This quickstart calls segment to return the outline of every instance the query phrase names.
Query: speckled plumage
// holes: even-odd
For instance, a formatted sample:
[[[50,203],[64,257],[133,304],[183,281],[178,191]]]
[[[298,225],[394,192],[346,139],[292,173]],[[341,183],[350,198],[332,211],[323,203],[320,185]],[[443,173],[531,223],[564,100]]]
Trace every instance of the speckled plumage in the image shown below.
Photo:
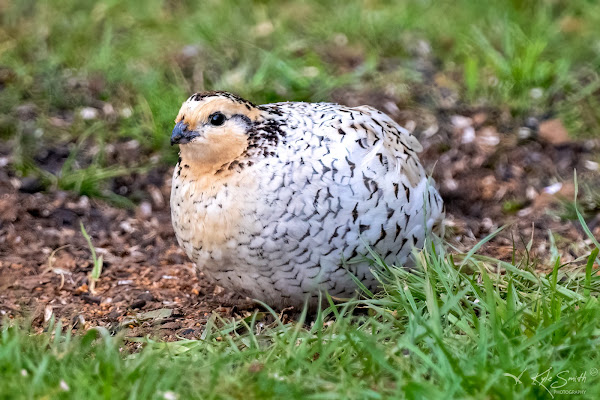
[[[194,94],[182,106],[173,135],[181,144],[180,160],[174,171],[171,200],[173,226],[179,243],[201,271],[220,285],[276,307],[290,305],[301,306],[307,297],[314,306],[320,289],[335,297],[351,297],[356,291],[356,285],[342,262],[368,287],[374,289],[377,284],[365,261],[352,263],[367,254],[367,243],[389,263],[411,265],[410,254],[413,247],[422,247],[427,231],[439,229],[443,218],[442,200],[419,162],[417,154],[422,148],[417,140],[382,112],[367,106],[352,108],[330,103],[280,103],[257,106],[225,91]],[[225,115],[225,123],[215,127],[208,121],[218,112]]]

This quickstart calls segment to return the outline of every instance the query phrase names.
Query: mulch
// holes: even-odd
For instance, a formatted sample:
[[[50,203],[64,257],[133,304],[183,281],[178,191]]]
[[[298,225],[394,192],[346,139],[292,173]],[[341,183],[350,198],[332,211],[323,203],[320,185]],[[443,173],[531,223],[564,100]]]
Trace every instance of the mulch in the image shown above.
[[[143,199],[133,211],[117,208],[104,201],[55,190],[44,192],[32,180],[18,178],[10,167],[12,161],[8,144],[3,144],[0,150],[0,245],[0,317],[7,319],[25,319],[38,333],[46,329],[51,321],[60,322],[65,329],[80,330],[102,325],[112,332],[124,331],[130,337],[153,335],[166,340],[199,338],[208,319],[216,314],[224,318],[248,316],[257,306],[250,301],[216,286],[199,274],[176,243],[170,221],[169,200],[171,169],[158,168],[130,179],[120,179],[117,185],[134,186]],[[509,226],[480,251],[508,261],[516,248],[521,253],[529,241],[534,240],[530,257],[539,258],[541,267],[550,255],[549,231],[553,232],[564,261],[580,262],[590,243],[578,223],[560,219],[561,201],[572,200],[574,193],[573,170],[577,169],[580,181],[600,188],[600,172],[597,164],[600,142],[592,140],[575,142],[562,138],[560,121],[514,121],[497,112],[483,110],[444,110],[435,114],[417,109],[403,111],[381,99],[367,100],[419,134],[424,147],[421,159],[436,180],[446,204],[448,217],[446,240],[459,249],[466,250],[500,226]],[[103,257],[104,268],[93,292],[91,286],[92,255],[80,229],[80,222],[91,236],[98,255]],[[592,207],[587,212],[588,225],[596,237],[600,239],[600,209]],[[364,99],[356,98],[355,102],[364,104]]]

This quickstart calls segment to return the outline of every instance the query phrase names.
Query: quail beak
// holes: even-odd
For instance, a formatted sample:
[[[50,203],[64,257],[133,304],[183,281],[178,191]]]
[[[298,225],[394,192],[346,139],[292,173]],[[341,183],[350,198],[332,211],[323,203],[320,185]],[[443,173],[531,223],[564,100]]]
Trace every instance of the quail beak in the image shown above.
[[[184,144],[190,142],[191,140],[200,135],[196,132],[188,129],[188,125],[187,125],[182,122],[178,122],[173,129],[170,142],[171,142],[171,145],[178,144]]]

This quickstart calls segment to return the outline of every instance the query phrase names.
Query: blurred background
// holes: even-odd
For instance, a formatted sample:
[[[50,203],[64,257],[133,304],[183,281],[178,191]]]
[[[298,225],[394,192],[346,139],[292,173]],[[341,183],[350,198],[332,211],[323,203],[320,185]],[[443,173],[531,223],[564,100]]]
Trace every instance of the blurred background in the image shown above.
[[[368,104],[383,110],[414,133],[424,145],[422,160],[437,181],[448,208],[448,240],[466,248],[504,224],[515,224],[516,236],[497,237],[487,249],[497,258],[510,257],[514,244],[534,238],[540,258],[553,253],[560,246],[575,259],[586,244],[582,228],[568,222],[577,219],[572,203],[575,190],[572,171],[578,170],[580,193],[578,204],[591,230],[600,238],[600,6],[596,0],[446,0],[210,1],[160,0],[134,1],[110,0],[0,0],[0,268],[5,267],[0,289],[17,279],[22,285],[14,289],[14,297],[35,295],[57,296],[77,309],[113,297],[102,318],[115,319],[115,306],[186,298],[191,292],[214,293],[206,282],[194,281],[188,269],[163,270],[173,266],[190,264],[174,243],[169,214],[170,175],[177,158],[177,147],[169,147],[170,134],[180,105],[191,93],[206,90],[228,90],[257,103],[284,101],[332,101],[350,105]],[[89,247],[81,234],[79,221],[84,222],[105,262],[103,300],[88,292],[86,284],[91,266]],[[38,276],[47,266],[71,273],[63,292],[47,291]],[[141,297],[150,282],[161,282],[152,296]],[[124,294],[118,282],[132,280],[135,289]],[[73,303],[71,294],[89,296]]]
[[[527,118],[558,117],[571,138],[588,138],[598,134],[600,121],[600,6],[593,0],[428,1],[424,0],[278,1],[156,1],[4,0],[0,2],[0,130],[2,163],[17,178],[29,177],[26,190],[56,188],[109,199],[123,205],[140,201],[144,195],[117,187],[116,178],[174,162],[177,149],[169,147],[169,135],[180,104],[193,92],[215,89],[232,91],[256,103],[290,100],[335,101],[348,104],[367,103],[382,108],[397,119],[413,119],[416,131],[427,129],[417,117],[402,115],[401,111],[423,109],[430,124],[443,110],[494,110],[508,115],[505,122],[524,125]]]

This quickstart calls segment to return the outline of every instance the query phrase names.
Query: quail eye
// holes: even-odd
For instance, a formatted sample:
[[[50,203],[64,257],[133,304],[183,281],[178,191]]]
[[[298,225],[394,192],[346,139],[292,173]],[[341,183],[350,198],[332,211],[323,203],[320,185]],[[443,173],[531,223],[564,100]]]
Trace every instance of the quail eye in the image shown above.
[[[209,120],[210,124],[214,126],[219,126],[223,124],[225,122],[226,118],[223,113],[217,112],[210,115]]]

